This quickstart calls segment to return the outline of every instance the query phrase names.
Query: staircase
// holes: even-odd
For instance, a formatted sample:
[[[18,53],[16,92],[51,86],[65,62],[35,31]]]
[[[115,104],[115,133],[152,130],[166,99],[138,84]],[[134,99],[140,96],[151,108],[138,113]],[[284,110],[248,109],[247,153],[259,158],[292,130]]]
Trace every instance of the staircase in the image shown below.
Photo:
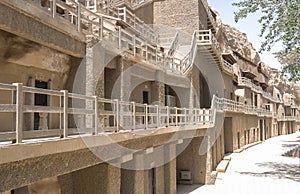
[[[203,4],[205,9],[207,13],[207,20],[208,28],[211,29],[214,34],[216,33],[217,25],[215,19],[212,14],[211,10],[207,2],[207,0],[202,0],[202,4]]]
[[[222,62],[221,53],[222,53],[221,49],[219,46],[217,41],[212,32],[212,30],[198,30],[200,31],[196,31],[197,43],[199,51],[200,52],[204,53],[206,55],[204,55],[209,62],[216,62],[221,70],[223,65]]]
[[[118,49],[130,52],[136,57],[140,58],[146,62],[151,63],[170,72],[180,75],[185,75],[191,70],[194,62],[197,50],[201,52],[206,52],[205,56],[211,64],[216,62],[222,68],[221,50],[216,40],[213,35],[213,30],[198,30],[193,33],[192,40],[188,51],[184,56],[176,55],[181,51],[178,45],[179,39],[178,33],[169,34],[165,33],[158,34],[152,27],[146,24],[128,9],[127,6],[129,5],[133,7],[138,5],[141,6],[154,1],[152,0],[139,1],[129,0],[85,0],[84,6],[77,1],[79,0],[67,0],[65,9],[68,10],[71,6],[74,10],[69,13],[73,18],[71,22],[77,21],[78,29],[88,36],[98,40],[102,40],[107,39],[108,41],[113,42]],[[61,6],[64,2],[57,0]],[[186,47],[182,50],[186,51]]]

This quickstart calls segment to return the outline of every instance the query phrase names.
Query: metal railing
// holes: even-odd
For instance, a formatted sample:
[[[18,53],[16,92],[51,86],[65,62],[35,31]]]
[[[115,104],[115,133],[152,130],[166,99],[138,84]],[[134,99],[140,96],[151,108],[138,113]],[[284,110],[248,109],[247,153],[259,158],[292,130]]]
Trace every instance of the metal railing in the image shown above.
[[[254,114],[258,116],[272,117],[273,114],[272,113],[270,110],[263,108],[256,107],[251,105],[244,104],[240,102],[235,101],[224,98],[221,98],[215,97],[215,101],[214,101],[216,109],[218,110],[230,112],[238,112],[248,114]]]
[[[222,50],[217,40],[213,34],[211,30],[198,30],[194,32],[196,32],[197,42],[198,45],[211,45],[214,49],[215,50],[217,55],[220,56],[222,52]]]
[[[193,34],[191,43],[191,47],[189,52],[183,60],[182,62],[183,66],[182,65],[183,71],[184,74],[188,72],[192,67],[196,56],[197,46],[197,32],[196,30]]]
[[[145,23],[133,13],[125,7],[108,6],[109,2],[108,1],[100,0],[85,0],[85,7],[94,13],[99,14],[103,13],[103,12],[110,16],[115,17],[120,19],[130,26],[132,29],[136,30],[139,34],[139,35],[144,37],[149,41],[156,43],[157,43],[158,39],[158,35],[155,32],[153,28],[149,25]]]
[[[79,134],[88,134],[93,135],[108,132],[118,132],[121,130],[133,130],[161,128],[172,126],[189,126],[199,128],[212,128],[215,124],[215,118],[216,111],[237,112],[265,117],[273,117],[280,121],[293,121],[300,122],[300,116],[277,116],[269,110],[248,105],[227,99],[214,96],[212,102],[212,107],[209,109],[174,107],[155,105],[142,104],[134,102],[126,102],[117,100],[100,98],[93,96],[88,96],[79,94],[71,93],[65,90],[59,91],[36,88],[24,86],[19,83],[13,84],[0,84],[0,91],[2,95],[11,96],[11,99],[1,99],[0,107],[1,119],[6,118],[8,123],[11,118],[12,124],[11,129],[0,132],[0,141],[4,142],[14,141],[20,144],[23,140],[50,137],[66,137]],[[47,96],[50,103],[46,105],[34,105],[32,97],[37,94]],[[33,119],[38,114],[38,119],[32,126]]]
[[[255,85],[249,78],[244,77],[240,77],[239,76],[238,81],[239,86],[244,86],[248,87],[254,91],[258,93],[262,94],[263,98],[264,96],[265,98],[277,103],[281,103],[283,102],[279,99],[274,97],[269,93],[265,91],[263,91],[263,89],[259,86]]]
[[[150,41],[154,43],[158,43],[158,36],[150,25],[146,24],[139,18],[125,7],[121,7],[123,8],[117,8],[118,17],[134,29],[138,31],[142,37],[143,36],[146,37],[148,41]]]
[[[179,38],[179,34],[180,33],[176,32],[172,42],[171,43],[170,47],[168,51],[167,56],[173,56],[178,47]]]
[[[133,10],[140,8],[140,7],[149,3],[153,2],[153,0],[107,0],[111,3],[108,4],[116,6],[121,6],[125,5],[129,7]]]
[[[229,73],[233,74],[233,69],[232,64],[231,64],[222,58],[222,68]]]
[[[121,28],[122,27],[116,25],[116,22],[122,19],[115,17],[109,16],[97,13],[98,14],[94,13],[87,8],[83,6],[79,3],[72,0],[68,0],[66,3],[59,0],[52,0],[49,5],[45,5],[46,10],[52,12],[52,18],[61,17],[65,19],[73,25],[76,26],[77,30],[83,33],[88,36],[91,36],[97,39],[102,40],[107,40],[120,49],[124,49],[129,52],[130,52],[135,56],[140,57],[144,60],[153,64],[161,68],[166,68],[166,70],[180,75],[182,74],[182,60],[174,58],[165,59],[164,53],[157,44],[150,43],[142,36],[137,36],[129,30]],[[153,31],[147,25],[143,25],[142,29],[144,33],[149,32],[149,36],[150,36],[157,41],[157,36],[154,37]],[[125,9],[126,12],[122,12],[124,18],[128,18],[128,14],[131,21],[132,19],[132,15]]]
[[[12,97],[10,102],[4,104],[0,104],[0,112],[2,117],[4,114],[13,114],[12,123],[13,121],[12,129],[0,132],[0,141],[11,141],[15,139],[17,144],[26,139],[33,139],[45,137],[62,137],[66,138],[71,135],[78,134],[97,134],[105,132],[117,132],[121,130],[130,130],[159,128],[171,126],[197,126],[197,128],[211,128],[214,124],[214,110],[210,109],[186,108],[171,107],[158,105],[141,104],[134,102],[125,102],[117,100],[99,98],[95,96],[88,96],[79,94],[71,93],[65,90],[61,91],[50,90],[24,86],[20,82],[12,85],[6,84],[0,84],[0,92],[10,92]],[[36,105],[27,102],[36,94],[41,95],[46,95],[51,104],[44,106]],[[30,125],[31,121],[36,115],[40,115],[35,123],[39,126],[34,130],[34,126]],[[5,118],[11,118],[11,116],[6,115]]]
[[[297,117],[295,116],[277,116],[277,121],[297,121]]]

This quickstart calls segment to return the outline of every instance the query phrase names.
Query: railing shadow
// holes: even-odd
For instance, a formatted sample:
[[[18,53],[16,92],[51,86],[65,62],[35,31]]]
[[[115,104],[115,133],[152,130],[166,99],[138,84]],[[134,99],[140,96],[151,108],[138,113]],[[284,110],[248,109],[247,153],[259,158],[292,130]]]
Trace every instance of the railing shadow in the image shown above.
[[[263,172],[238,172],[243,175],[247,175],[257,177],[269,177],[273,179],[288,179],[293,181],[300,182],[300,166],[296,164],[277,163],[275,162],[268,162],[264,163],[257,163],[256,165],[260,167],[263,167],[271,169],[271,170]]]

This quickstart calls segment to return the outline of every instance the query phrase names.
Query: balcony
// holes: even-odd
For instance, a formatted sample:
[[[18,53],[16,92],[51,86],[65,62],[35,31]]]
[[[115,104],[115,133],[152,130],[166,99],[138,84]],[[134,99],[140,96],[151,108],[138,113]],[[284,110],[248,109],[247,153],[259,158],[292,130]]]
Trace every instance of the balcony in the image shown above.
[[[282,101],[281,100],[274,97],[270,93],[263,91],[263,89],[259,86],[255,85],[251,80],[245,77],[239,77],[238,80],[238,85],[241,86],[247,87],[256,92],[262,94],[263,97],[273,102],[278,103],[282,103]]]
[[[295,116],[277,116],[277,121],[296,121],[297,119],[297,117]]]
[[[224,72],[230,74],[228,75],[233,75],[233,69],[232,64],[231,64],[225,60],[223,58],[222,61],[222,69]]]
[[[152,3],[155,1],[159,1],[157,0],[110,0],[112,1],[108,1],[110,6],[119,7],[123,6],[125,5],[129,7],[133,10],[135,10]]]
[[[10,143],[15,139],[16,143],[20,143],[24,140],[29,140],[33,141],[40,138],[61,137],[65,138],[80,134],[91,135],[91,136],[108,132],[119,132],[122,130],[129,131],[141,129],[165,128],[170,126],[193,127],[198,129],[203,128],[209,128],[214,126],[214,109],[183,108],[143,104],[132,102],[125,102],[117,100],[99,98],[94,96],[87,96],[79,94],[71,93],[65,90],[61,91],[49,90],[24,86],[21,84],[0,84],[0,92],[8,95],[12,95],[14,100],[10,101],[5,104],[0,104],[0,109],[1,117],[6,116],[12,119],[14,124],[12,129],[0,132],[0,142]],[[37,94],[45,95],[53,102],[48,106],[43,106],[31,105],[27,103],[27,97]],[[26,125],[25,119],[34,113],[40,114],[39,121],[39,130],[34,130]],[[50,120],[57,120],[54,124]]]
[[[214,97],[214,101],[212,102],[216,103],[214,105],[218,111],[219,110],[220,110],[228,112],[233,112],[242,113],[250,115],[256,115],[260,117],[272,117],[272,115],[273,115],[271,111],[267,109],[255,107],[256,106],[247,105],[240,102],[238,102],[231,100],[223,98]]]

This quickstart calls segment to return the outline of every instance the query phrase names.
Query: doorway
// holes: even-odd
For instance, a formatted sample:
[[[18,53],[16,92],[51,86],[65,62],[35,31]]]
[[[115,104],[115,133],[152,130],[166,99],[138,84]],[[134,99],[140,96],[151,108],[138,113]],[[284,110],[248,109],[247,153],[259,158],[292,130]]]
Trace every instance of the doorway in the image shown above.
[[[147,91],[143,91],[143,104],[149,104],[149,92]]]
[[[34,94],[34,105],[37,106],[47,106],[48,104],[48,96],[44,94]],[[41,81],[37,80],[35,80],[35,87],[38,88],[44,89],[48,89],[48,82]],[[39,113],[35,112],[34,115],[34,130],[38,130],[39,129],[40,121],[40,117]]]
[[[149,170],[149,194],[155,194],[155,168],[153,168]]]
[[[230,117],[226,117],[224,121],[224,147],[225,153],[229,153],[233,152],[233,141],[232,124],[232,118]]]

